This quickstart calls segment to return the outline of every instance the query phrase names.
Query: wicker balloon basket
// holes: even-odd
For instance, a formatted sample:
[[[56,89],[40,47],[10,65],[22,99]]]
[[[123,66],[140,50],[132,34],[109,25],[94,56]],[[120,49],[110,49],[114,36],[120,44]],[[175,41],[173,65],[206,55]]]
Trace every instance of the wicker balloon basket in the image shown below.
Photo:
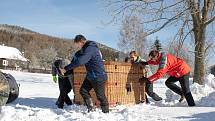
[[[141,84],[137,82],[142,76],[146,76],[146,72],[144,68],[144,67],[135,64],[120,62],[104,62],[105,70],[108,76],[108,80],[106,81],[105,88],[105,94],[111,107],[122,104],[124,105],[131,104],[136,104],[140,102],[141,101],[146,102],[145,91],[145,83]],[[84,66],[82,66],[75,69],[74,70],[74,92],[75,94],[74,103],[78,104],[82,104],[84,103],[82,98],[79,92],[81,85],[85,78],[86,72],[86,70]],[[99,102],[96,97],[94,90],[92,89],[90,93],[95,105],[99,106]]]

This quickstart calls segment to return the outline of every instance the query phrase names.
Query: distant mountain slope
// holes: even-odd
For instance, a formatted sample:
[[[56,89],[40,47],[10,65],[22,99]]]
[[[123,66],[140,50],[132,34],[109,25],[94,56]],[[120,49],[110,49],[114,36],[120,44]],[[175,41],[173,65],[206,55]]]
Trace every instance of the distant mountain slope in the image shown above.
[[[25,28],[23,27],[16,26],[4,24],[0,24],[0,44],[3,45],[14,47],[18,49],[25,54],[23,55],[30,60],[30,67],[35,68],[43,67],[46,68],[50,68],[51,58],[53,59],[53,56],[61,57],[69,60],[71,57],[71,53],[75,51],[74,43],[73,43],[72,39],[68,39],[49,36],[50,35],[41,34]],[[118,58],[120,52],[112,48],[106,46],[102,44],[98,43],[102,53],[105,60],[115,60],[115,58]]]
[[[19,33],[37,33],[30,30],[23,27],[16,26],[12,25],[4,24],[0,24],[0,30],[4,30],[8,32]]]

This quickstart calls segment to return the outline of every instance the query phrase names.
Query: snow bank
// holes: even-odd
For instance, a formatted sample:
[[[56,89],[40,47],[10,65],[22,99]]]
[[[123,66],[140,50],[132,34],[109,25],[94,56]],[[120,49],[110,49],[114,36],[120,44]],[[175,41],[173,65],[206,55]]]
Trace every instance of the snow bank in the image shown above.
[[[214,89],[215,89],[215,78],[213,74],[210,74],[207,76],[206,77],[205,85]]]

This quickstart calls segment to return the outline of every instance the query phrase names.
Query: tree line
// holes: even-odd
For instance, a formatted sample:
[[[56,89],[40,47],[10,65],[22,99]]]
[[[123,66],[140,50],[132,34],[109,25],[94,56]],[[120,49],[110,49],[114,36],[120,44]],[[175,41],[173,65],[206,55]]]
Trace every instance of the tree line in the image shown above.
[[[54,37],[42,34],[26,29],[22,27],[9,25],[0,25],[0,45],[11,46],[9,47],[14,47],[20,50],[29,61],[29,68],[45,69],[50,69],[54,58],[56,57],[65,59],[66,61],[70,61],[71,59],[71,55],[73,55],[76,51],[74,44],[72,39],[67,39]],[[111,48],[106,46],[99,43],[98,44],[105,60],[114,60],[119,57],[119,51],[117,51]]]

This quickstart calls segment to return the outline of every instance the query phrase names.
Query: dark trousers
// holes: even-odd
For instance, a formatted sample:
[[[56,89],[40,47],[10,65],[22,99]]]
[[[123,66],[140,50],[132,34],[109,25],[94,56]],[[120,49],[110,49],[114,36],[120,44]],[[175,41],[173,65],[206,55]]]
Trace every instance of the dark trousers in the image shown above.
[[[189,84],[189,77],[190,73],[189,73],[185,75],[179,78],[178,78],[171,76],[167,79],[165,83],[167,87],[179,95],[184,96],[185,96],[186,99],[189,106],[194,106],[195,104],[194,99],[193,101],[193,97],[190,91]],[[178,81],[179,81],[179,82],[181,86],[181,87],[178,86],[174,83],[176,82]]]
[[[153,97],[155,93],[153,91],[153,84],[151,83],[146,83],[146,90],[147,94],[151,97]]]
[[[80,89],[80,93],[85,101],[86,100],[87,100],[91,98],[91,97],[90,93],[89,93],[91,89],[94,89],[95,92],[98,100],[100,101],[100,105],[101,107],[108,106],[108,102],[106,97],[105,94],[105,81],[95,80],[88,80],[86,77]]]
[[[58,100],[58,104],[62,106],[64,105],[64,101],[67,105],[71,105],[72,103],[71,99],[69,98],[68,93],[71,91],[72,87],[70,83],[70,81],[68,77],[59,77],[58,80],[59,87],[60,93]]]
[[[158,96],[154,91],[153,93],[153,84],[151,83],[146,82],[146,87],[145,88],[147,93],[153,100],[158,101],[162,100],[162,98]],[[147,98],[146,99],[146,103],[148,103],[149,102]]]

